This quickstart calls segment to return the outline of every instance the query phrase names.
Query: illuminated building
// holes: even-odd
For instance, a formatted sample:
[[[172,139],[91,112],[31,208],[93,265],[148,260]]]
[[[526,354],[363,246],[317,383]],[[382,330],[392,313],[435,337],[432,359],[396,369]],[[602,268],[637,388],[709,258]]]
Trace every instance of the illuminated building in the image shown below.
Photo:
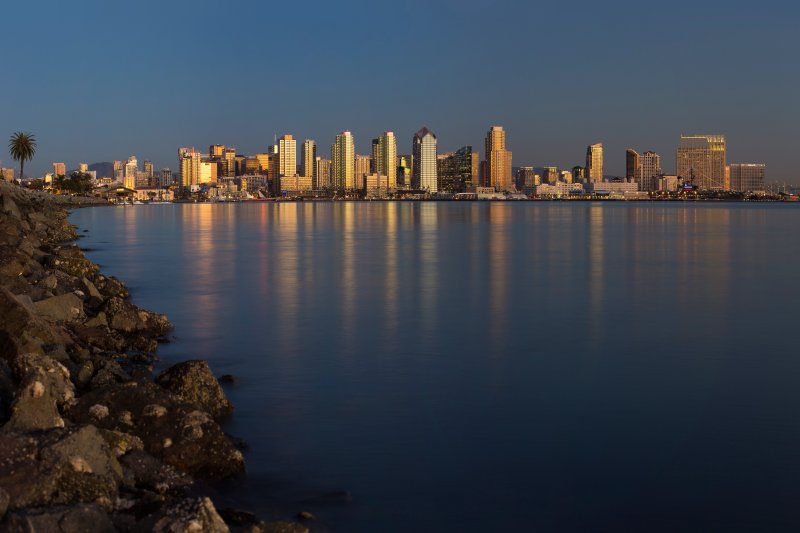
[[[413,158],[412,181],[412,187],[416,189],[422,189],[431,192],[438,192],[437,167],[437,139],[434,133],[424,126],[422,129],[415,133],[412,143]]]
[[[585,177],[588,182],[593,182],[595,183],[603,181],[603,147],[602,143],[591,144],[587,149],[586,160]]]
[[[676,163],[677,173],[680,178],[687,181],[691,181],[702,189],[719,190],[725,189],[726,145],[725,137],[721,135],[698,135],[694,136],[681,136],[676,155]]]
[[[766,164],[730,164],[730,190],[742,192],[764,191]]]
[[[331,148],[332,159],[331,164],[331,182],[332,187],[338,190],[352,190],[356,187],[354,178],[355,164],[354,140],[351,132],[345,131],[336,136],[336,139]]]
[[[506,149],[506,134],[501,126],[493,126],[487,133],[485,141],[485,148],[486,160],[484,180],[484,185],[492,187],[499,191],[507,191],[513,189],[512,176],[512,153]]]

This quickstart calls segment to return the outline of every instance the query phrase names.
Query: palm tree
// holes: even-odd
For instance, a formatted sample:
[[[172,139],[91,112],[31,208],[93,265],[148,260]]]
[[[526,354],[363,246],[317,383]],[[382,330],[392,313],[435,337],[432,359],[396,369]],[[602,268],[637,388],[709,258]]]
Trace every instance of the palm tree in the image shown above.
[[[29,133],[17,132],[10,137],[9,146],[10,154],[13,159],[20,162],[20,181],[23,178],[24,166],[25,161],[30,161],[35,154],[37,143],[34,135]]]

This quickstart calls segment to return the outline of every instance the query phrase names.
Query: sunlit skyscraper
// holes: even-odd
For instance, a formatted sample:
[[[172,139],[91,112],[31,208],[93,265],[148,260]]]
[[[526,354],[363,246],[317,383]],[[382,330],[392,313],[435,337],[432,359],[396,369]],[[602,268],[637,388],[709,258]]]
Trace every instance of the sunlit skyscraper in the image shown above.
[[[200,152],[192,148],[179,148],[179,155],[180,183],[182,187],[188,187],[199,183],[201,156]]]
[[[53,165],[53,172],[54,176],[65,176],[66,174],[66,167],[65,163],[61,162],[54,162]]]
[[[313,187],[316,188],[317,177],[316,170],[316,164],[315,164],[317,155],[316,144],[315,140],[306,139],[303,144],[303,175],[312,178]]]
[[[730,186],[731,190],[742,192],[764,191],[766,164],[730,164]]]
[[[284,134],[278,141],[278,177],[297,176],[297,153],[296,140],[289,134]]]
[[[336,139],[331,148],[332,161],[331,166],[331,177],[332,187],[338,190],[353,190],[355,186],[354,174],[355,170],[355,156],[354,139],[352,133],[348,131],[344,131],[336,136]]]
[[[426,127],[415,133],[412,143],[413,157],[412,183],[414,188],[426,190],[429,192],[438,192],[437,173],[437,139],[435,134]]]
[[[331,163],[328,159],[317,156],[315,159],[315,171],[314,169],[315,180],[312,186],[315,190],[326,189],[331,186],[330,177],[330,171]]]
[[[364,184],[364,177],[371,173],[372,164],[372,158],[371,156],[356,154],[354,158],[354,177],[355,183],[354,188],[359,189],[363,188]]]
[[[506,134],[501,126],[492,126],[486,135],[485,144],[486,163],[485,167],[486,175],[484,179],[485,184],[501,191],[509,190],[513,189],[512,166],[512,153],[506,149]]]
[[[585,177],[588,182],[603,182],[603,147],[602,143],[591,144],[587,149],[586,160]]]
[[[726,141],[724,135],[696,135],[694,136],[681,136],[676,156],[676,167],[679,178],[685,180],[691,180],[702,189],[722,190],[726,188],[725,172],[726,160]]]
[[[626,149],[626,172],[625,179],[630,182],[634,181],[638,182],[641,168],[641,157],[639,153],[632,149]]]
[[[387,177],[388,188],[393,189],[397,187],[397,146],[396,139],[393,132],[387,131],[377,138],[373,140],[373,168],[376,173]]]
[[[658,190],[658,180],[662,173],[661,164],[661,158],[659,154],[653,151],[646,151],[641,155],[640,166],[638,173],[639,191],[654,191]]]

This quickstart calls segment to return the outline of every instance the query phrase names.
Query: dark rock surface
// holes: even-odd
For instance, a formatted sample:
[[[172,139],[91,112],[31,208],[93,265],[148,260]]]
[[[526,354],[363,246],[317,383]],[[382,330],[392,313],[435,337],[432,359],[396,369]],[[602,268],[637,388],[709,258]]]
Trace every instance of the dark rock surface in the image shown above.
[[[216,421],[234,410],[205,361],[182,362],[161,373],[155,382],[152,373],[157,346],[173,328],[166,316],[143,309],[130,302],[128,289],[117,279],[101,274],[99,267],[86,258],[79,247],[65,243],[76,239],[75,228],[67,221],[67,208],[103,203],[99,200],[31,192],[0,180],[0,532],[70,532],[104,531],[225,532],[230,529],[203,491],[204,483],[240,476],[245,472],[244,457]],[[248,526],[251,531],[307,531],[293,522],[263,523],[253,517]]]

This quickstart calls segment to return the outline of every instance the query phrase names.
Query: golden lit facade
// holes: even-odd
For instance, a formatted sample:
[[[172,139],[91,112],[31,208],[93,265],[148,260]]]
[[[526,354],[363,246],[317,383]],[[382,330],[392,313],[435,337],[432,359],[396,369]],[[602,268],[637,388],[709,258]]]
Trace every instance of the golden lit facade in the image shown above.
[[[694,136],[681,136],[676,156],[676,167],[679,178],[687,181],[691,181],[702,189],[713,190],[724,190],[726,186],[726,138],[721,135],[696,135]]]
[[[396,138],[393,132],[387,131],[373,141],[373,170],[379,175],[386,176],[389,190],[397,188],[397,147]]]
[[[66,176],[66,168],[65,163],[61,162],[54,162],[53,165],[53,172],[54,176]]]
[[[286,134],[278,140],[278,173],[279,177],[290,176],[297,176],[297,150],[296,141],[290,134]]]
[[[598,183],[603,181],[603,143],[596,143],[587,147],[586,160],[585,175],[588,182]]]
[[[438,192],[437,155],[437,136],[425,126],[415,134],[412,143],[413,168],[412,169],[412,188],[425,190],[431,193]]]
[[[316,143],[314,140],[306,139],[303,144],[303,151],[302,155],[303,159],[303,176],[312,178],[312,183],[316,184],[316,165],[315,163],[317,155]]]
[[[354,139],[352,133],[348,131],[344,131],[336,136],[336,139],[331,149],[332,158],[331,165],[331,184],[333,188],[340,190],[353,190],[355,187],[355,156]]]
[[[512,159],[512,153],[506,149],[506,134],[504,130],[501,126],[492,126],[487,133],[485,141],[485,150],[486,158],[484,182],[487,185],[501,191],[513,190]]]

